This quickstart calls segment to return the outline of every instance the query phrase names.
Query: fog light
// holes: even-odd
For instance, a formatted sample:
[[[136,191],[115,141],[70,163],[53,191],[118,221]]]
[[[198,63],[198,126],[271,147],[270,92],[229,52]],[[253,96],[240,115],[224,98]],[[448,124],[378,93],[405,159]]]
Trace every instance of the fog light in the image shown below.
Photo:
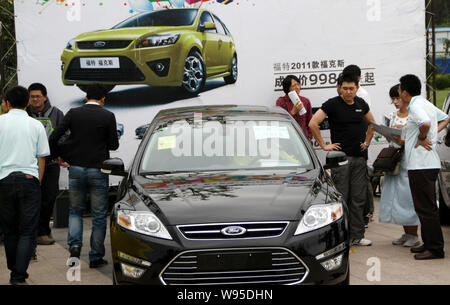
[[[146,267],[150,267],[152,264],[149,262],[132,256],[127,254],[120,251],[118,251],[118,256],[123,259],[133,263],[141,265]]]
[[[123,263],[121,263],[121,266],[122,272],[125,276],[137,279],[141,277],[145,271],[146,270],[136,267]]]
[[[316,259],[319,260],[320,260],[338,253],[339,252],[344,251],[346,246],[345,243],[342,243],[340,244],[334,248],[325,252],[321,254],[316,256]]]
[[[325,261],[320,264],[328,271],[331,271],[337,269],[341,266],[343,257],[343,254],[340,254],[340,255]]]
[[[160,72],[164,70],[164,68],[165,68],[163,64],[159,63],[155,66],[155,69]]]

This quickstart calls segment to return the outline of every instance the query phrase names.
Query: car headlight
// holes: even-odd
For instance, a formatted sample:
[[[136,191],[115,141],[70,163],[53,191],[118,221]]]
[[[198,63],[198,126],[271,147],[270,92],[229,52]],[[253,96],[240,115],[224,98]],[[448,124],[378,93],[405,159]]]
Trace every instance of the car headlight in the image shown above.
[[[180,36],[180,34],[166,34],[162,35],[153,35],[146,38],[139,42],[138,46],[136,47],[140,48],[143,48],[160,46],[164,46],[174,44],[176,43]]]
[[[140,211],[118,210],[117,215],[117,221],[118,225],[126,229],[150,236],[166,239],[172,240],[172,238],[167,230],[160,220],[156,216],[156,215],[149,211]]]
[[[70,40],[69,41],[66,46],[66,49],[72,50],[75,46],[75,38],[74,38]]]
[[[330,224],[335,221],[339,219],[343,216],[343,208],[341,203],[335,203],[333,204],[322,204],[314,205],[310,206],[300,222],[298,226],[294,235],[297,235],[312,231]]]

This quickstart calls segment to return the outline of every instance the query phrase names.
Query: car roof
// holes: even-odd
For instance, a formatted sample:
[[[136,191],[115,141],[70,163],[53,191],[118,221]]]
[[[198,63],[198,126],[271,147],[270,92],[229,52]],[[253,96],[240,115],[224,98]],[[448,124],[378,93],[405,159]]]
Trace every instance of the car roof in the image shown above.
[[[181,107],[166,109],[159,111],[153,120],[171,120],[189,117],[193,117],[195,113],[200,113],[204,116],[207,116],[248,117],[248,116],[271,119],[277,118],[283,120],[289,120],[290,116],[283,108],[254,105],[204,105],[200,106]]]

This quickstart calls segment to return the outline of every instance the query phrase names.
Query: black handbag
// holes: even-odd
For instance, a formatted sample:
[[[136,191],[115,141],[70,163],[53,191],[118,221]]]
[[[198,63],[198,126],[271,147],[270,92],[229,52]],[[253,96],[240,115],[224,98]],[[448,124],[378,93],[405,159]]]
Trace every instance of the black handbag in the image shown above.
[[[400,169],[400,165],[401,159],[403,155],[403,148],[388,147],[382,149],[373,164],[374,170],[376,172],[382,172],[386,174],[394,175],[398,175]]]

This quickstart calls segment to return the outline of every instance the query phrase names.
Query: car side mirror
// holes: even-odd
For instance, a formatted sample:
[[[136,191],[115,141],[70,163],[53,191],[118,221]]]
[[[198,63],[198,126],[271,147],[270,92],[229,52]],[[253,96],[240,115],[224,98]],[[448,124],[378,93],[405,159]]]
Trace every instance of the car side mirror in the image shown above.
[[[126,177],[129,173],[125,171],[123,161],[119,158],[112,158],[104,161],[102,165],[101,172],[109,175],[113,175]]]
[[[208,30],[216,29],[216,27],[214,23],[212,22],[206,22],[202,24],[199,27],[199,31],[202,32],[206,32],[204,31]]]
[[[326,165],[324,165],[324,169],[328,169],[335,168],[348,164],[348,162],[347,157],[345,153],[341,151],[331,151],[327,153],[326,158]]]

